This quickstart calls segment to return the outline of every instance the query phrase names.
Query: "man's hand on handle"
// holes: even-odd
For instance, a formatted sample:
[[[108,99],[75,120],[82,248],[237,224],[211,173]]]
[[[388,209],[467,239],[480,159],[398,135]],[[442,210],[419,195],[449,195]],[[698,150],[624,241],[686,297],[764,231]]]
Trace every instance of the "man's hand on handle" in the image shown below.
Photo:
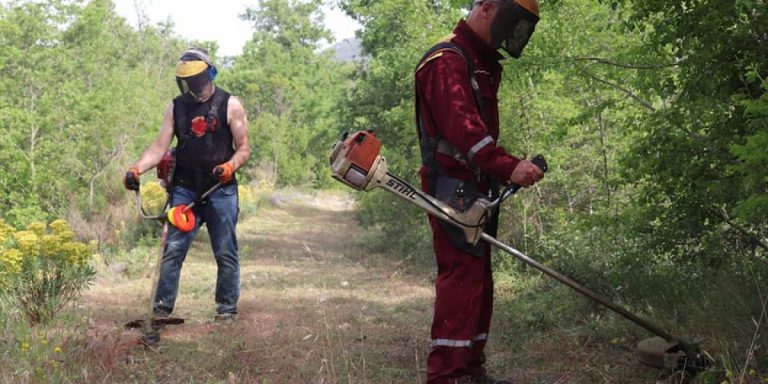
[[[510,176],[509,183],[516,184],[525,187],[529,187],[541,180],[544,176],[544,171],[535,164],[529,160],[523,159],[517,165]]]
[[[137,167],[130,167],[124,176],[123,181],[125,188],[129,190],[137,191],[140,185],[140,181],[139,177],[140,173]]]
[[[234,174],[234,167],[231,161],[229,161],[219,165],[214,168],[212,173],[218,180],[221,184],[225,184],[229,183],[232,179]]]

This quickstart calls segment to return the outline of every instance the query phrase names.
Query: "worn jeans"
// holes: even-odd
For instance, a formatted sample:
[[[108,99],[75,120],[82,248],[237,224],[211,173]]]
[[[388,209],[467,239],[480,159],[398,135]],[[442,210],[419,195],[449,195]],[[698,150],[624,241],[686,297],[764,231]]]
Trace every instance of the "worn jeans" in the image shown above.
[[[239,208],[238,203],[237,185],[233,183],[220,187],[209,195],[205,202],[196,204],[193,209],[196,220],[196,226],[191,232],[182,232],[170,225],[168,237],[165,245],[159,283],[155,300],[154,310],[156,315],[166,316],[172,313],[177,295],[181,268],[193,240],[200,228],[201,224],[205,223],[209,234],[211,245],[218,269],[215,293],[216,309],[218,314],[236,313],[239,296],[239,273],[238,246],[235,232]],[[201,194],[182,187],[175,187],[172,192],[172,206],[183,204],[187,205],[198,200]]]

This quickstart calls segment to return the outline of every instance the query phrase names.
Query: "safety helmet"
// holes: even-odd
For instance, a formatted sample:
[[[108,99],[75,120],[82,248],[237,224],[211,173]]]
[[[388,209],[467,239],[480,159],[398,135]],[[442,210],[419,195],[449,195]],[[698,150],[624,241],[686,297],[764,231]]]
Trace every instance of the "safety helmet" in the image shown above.
[[[190,101],[200,101],[203,93],[210,85],[217,75],[217,69],[210,59],[206,51],[201,48],[188,48],[180,57],[177,62],[176,69],[176,78],[177,84],[182,95]]]
[[[474,5],[482,4],[487,1],[494,2],[499,4],[499,9],[491,25],[491,42],[494,47],[504,49],[511,57],[518,58],[521,56],[523,49],[527,44],[535,29],[535,25],[539,20],[539,8],[536,0],[475,0]]]

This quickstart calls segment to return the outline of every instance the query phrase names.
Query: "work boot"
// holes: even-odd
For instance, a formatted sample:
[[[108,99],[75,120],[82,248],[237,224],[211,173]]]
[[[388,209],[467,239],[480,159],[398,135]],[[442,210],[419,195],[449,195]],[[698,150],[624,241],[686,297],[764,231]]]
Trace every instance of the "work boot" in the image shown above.
[[[492,377],[485,374],[481,374],[483,375],[475,376],[472,378],[471,383],[476,384],[512,384],[509,381],[501,379],[496,379]]]
[[[228,325],[233,324],[237,318],[237,314],[235,313],[219,313],[221,314],[216,314],[214,318],[214,322],[221,324]]]

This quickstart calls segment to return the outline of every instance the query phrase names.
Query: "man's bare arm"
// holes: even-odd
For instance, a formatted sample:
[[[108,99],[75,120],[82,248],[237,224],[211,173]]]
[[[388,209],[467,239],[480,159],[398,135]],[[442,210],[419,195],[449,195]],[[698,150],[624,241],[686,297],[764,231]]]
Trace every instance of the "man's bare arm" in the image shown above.
[[[234,97],[230,97],[228,104],[228,121],[233,138],[235,151],[231,159],[234,170],[238,169],[247,162],[251,152],[248,140],[248,133],[247,116],[243,106],[238,99]]]

